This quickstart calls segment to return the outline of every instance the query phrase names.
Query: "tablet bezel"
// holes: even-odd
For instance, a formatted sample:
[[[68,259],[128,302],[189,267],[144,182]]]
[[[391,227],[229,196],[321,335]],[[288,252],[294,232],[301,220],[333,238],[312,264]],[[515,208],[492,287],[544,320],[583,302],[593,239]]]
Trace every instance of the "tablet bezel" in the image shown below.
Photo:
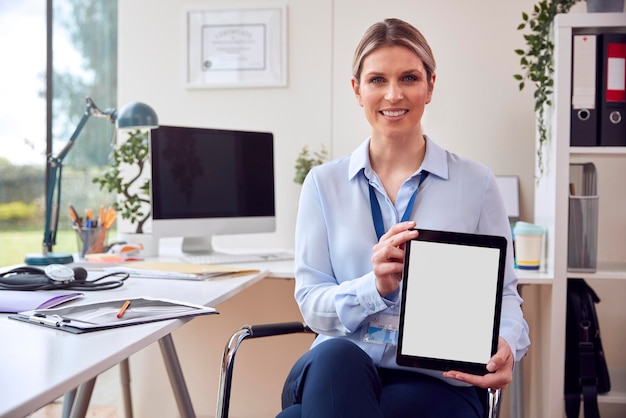
[[[405,306],[410,282],[409,278],[411,245],[412,241],[424,241],[447,244],[453,244],[465,246],[493,248],[499,250],[496,290],[495,296],[485,296],[489,299],[485,303],[493,303],[495,307],[492,327],[491,356],[496,353],[498,344],[502,302],[502,295],[506,262],[507,242],[506,238],[499,236],[419,229],[418,237],[406,243],[403,273],[402,278],[403,282],[400,306],[400,318],[396,359],[398,365],[403,366],[444,371],[454,370],[479,375],[487,374],[486,366],[488,357],[484,363],[467,361],[463,361],[441,358],[427,357],[403,353],[403,346],[405,318]],[[463,314],[460,312],[455,315]]]

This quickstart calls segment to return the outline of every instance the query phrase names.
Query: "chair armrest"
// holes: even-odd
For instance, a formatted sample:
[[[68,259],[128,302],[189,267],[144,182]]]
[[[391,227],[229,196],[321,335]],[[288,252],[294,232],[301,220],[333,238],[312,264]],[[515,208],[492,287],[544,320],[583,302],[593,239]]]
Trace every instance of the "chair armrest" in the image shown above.
[[[490,418],[496,418],[499,416],[501,399],[502,389],[492,389],[487,389],[488,394],[487,417]]]
[[[224,418],[228,417],[229,404],[232,381],[232,375],[235,357],[238,347],[245,339],[266,337],[299,333],[314,333],[306,324],[299,322],[286,322],[284,323],[279,323],[252,325],[247,325],[243,326],[231,336],[224,349],[221,367],[216,412],[216,418]]]
[[[275,323],[271,324],[249,325],[242,327],[247,329],[249,333],[248,338],[255,338],[290,334],[295,333],[308,333],[312,332],[306,324],[299,322],[287,322],[285,323]]]

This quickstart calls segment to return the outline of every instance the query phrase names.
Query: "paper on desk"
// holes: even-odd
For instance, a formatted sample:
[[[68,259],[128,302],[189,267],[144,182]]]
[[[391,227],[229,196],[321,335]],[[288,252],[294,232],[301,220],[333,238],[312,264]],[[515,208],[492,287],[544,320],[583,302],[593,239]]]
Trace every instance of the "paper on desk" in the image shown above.
[[[81,297],[85,294],[79,292],[49,291],[31,291],[9,290],[0,290],[0,312],[5,313],[14,313],[27,310],[50,308]]]
[[[184,279],[193,280],[200,280],[231,277],[258,273],[260,270],[219,265],[194,264],[181,262],[157,262],[141,261],[139,262],[130,262],[120,266],[116,266],[113,270],[127,272],[133,277],[145,278]]]

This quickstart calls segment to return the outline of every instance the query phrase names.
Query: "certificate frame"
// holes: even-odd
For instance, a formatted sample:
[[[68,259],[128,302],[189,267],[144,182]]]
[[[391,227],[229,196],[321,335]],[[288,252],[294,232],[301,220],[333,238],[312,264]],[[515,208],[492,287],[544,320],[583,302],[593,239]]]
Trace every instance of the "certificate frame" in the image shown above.
[[[285,3],[261,3],[252,5],[216,6],[188,9],[184,13],[186,46],[185,67],[185,86],[190,89],[211,88],[281,87],[287,85],[287,8]]]

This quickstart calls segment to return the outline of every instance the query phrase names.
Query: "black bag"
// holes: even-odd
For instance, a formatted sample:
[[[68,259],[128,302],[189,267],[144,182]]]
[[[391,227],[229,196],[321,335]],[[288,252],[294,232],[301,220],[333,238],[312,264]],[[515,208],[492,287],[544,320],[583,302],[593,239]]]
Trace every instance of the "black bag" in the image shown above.
[[[607,365],[603,350],[595,304],[601,301],[592,288],[582,279],[569,278],[567,288],[566,346],[565,355],[565,377],[564,388],[566,405],[566,417],[571,418],[579,418],[581,395],[584,403],[584,418],[595,418],[599,417],[597,394],[609,392],[610,388],[610,382]]]

